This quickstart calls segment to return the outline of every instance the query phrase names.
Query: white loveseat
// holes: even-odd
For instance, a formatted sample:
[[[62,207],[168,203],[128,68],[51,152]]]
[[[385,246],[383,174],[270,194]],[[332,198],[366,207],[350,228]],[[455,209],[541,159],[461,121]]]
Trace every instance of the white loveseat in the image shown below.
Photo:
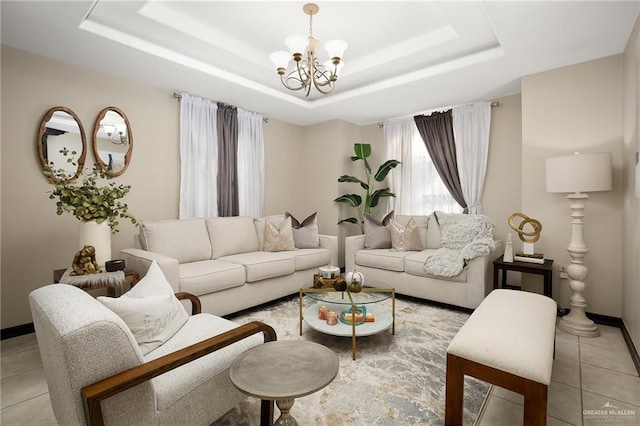
[[[265,218],[239,217],[217,217],[150,222],[143,222],[140,227],[140,234],[136,236],[136,248],[121,249],[121,257],[125,260],[127,268],[144,275],[155,259],[175,292],[187,292],[198,296],[202,303],[202,311],[221,316],[255,306],[296,292],[302,287],[311,287],[314,272],[321,266],[338,264],[337,254],[338,250],[337,236],[319,235],[319,247],[273,252],[264,252],[264,238]],[[266,218],[274,223],[280,224],[285,220],[283,215]]]
[[[435,276],[425,272],[424,265],[427,257],[434,254],[441,246],[441,231],[435,217],[432,213],[428,216],[396,216],[395,220],[404,226],[413,217],[419,228],[424,250],[418,251],[394,251],[390,249],[365,249],[365,235],[348,236],[345,240],[345,267],[347,271],[356,270],[363,273],[366,285],[374,287],[395,287],[397,293],[471,309],[476,308],[488,293],[492,282],[492,261],[498,256],[502,246],[501,241],[495,241],[495,247],[490,254],[471,259],[458,275],[450,277]]]

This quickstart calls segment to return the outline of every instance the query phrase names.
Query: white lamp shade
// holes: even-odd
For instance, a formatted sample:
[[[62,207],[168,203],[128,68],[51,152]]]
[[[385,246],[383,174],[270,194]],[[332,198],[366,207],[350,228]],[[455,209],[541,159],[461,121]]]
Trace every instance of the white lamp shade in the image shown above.
[[[269,57],[273,63],[276,69],[281,68],[287,69],[289,62],[292,57],[290,53],[285,51],[274,51]]]
[[[292,55],[296,53],[300,54],[304,54],[305,49],[309,42],[308,38],[301,35],[292,35],[286,38],[285,43],[289,49]]]
[[[333,71],[334,68],[334,65],[332,61],[330,60],[324,61],[322,65]],[[339,74],[344,66],[344,61],[340,61],[337,65],[337,69],[336,74]]]
[[[605,191],[612,189],[612,158],[611,153],[583,154],[576,153],[572,155],[550,158],[546,159],[546,186],[547,192],[556,193],[569,193],[582,192]]]
[[[335,57],[342,58],[345,50],[349,46],[345,41],[336,39],[334,40],[330,40],[325,43],[324,48],[328,53],[330,59]]]

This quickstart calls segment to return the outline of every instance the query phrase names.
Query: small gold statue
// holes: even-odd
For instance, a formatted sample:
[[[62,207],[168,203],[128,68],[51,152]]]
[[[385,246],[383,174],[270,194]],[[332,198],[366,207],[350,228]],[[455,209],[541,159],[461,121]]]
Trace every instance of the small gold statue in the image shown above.
[[[85,245],[82,249],[75,253],[72,266],[73,270],[69,275],[79,275],[96,274],[101,272],[96,260],[95,252],[95,248],[90,245]]]

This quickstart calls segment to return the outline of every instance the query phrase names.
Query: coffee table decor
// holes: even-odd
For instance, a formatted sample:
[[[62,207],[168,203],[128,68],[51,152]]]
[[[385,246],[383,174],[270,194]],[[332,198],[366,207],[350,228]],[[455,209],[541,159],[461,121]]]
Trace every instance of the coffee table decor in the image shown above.
[[[337,291],[332,288],[301,288],[299,295],[299,334],[303,334],[303,321],[314,330],[334,336],[351,337],[352,341],[352,359],[356,360],[356,337],[369,336],[391,329],[391,335],[395,334],[395,288],[379,288],[367,287],[356,293],[348,291]],[[359,321],[351,321],[345,318],[356,311],[356,304],[363,314]],[[335,324],[327,322],[327,316],[330,311],[340,312],[338,316],[339,322]],[[303,301],[306,295],[311,302],[303,310]],[[390,301],[391,309],[383,302]],[[367,314],[372,314],[367,322]]]

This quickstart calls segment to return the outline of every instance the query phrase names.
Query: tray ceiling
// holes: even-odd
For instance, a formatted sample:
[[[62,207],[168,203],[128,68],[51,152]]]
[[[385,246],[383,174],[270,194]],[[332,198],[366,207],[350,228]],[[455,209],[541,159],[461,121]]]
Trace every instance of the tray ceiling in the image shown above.
[[[322,42],[337,37],[350,43],[344,55],[345,64],[333,94],[307,97],[283,88],[268,56],[273,50],[286,50],[283,39],[294,33],[308,35],[308,18],[302,11],[303,2],[191,1],[99,1],[31,2],[1,1],[2,44],[175,91],[183,91],[260,112],[267,116],[302,125],[337,119],[366,124],[433,109],[518,93],[522,76],[622,52],[640,10],[640,2],[537,2],[454,2],[444,1],[382,2],[318,2],[320,10],[313,20],[314,36]]]

